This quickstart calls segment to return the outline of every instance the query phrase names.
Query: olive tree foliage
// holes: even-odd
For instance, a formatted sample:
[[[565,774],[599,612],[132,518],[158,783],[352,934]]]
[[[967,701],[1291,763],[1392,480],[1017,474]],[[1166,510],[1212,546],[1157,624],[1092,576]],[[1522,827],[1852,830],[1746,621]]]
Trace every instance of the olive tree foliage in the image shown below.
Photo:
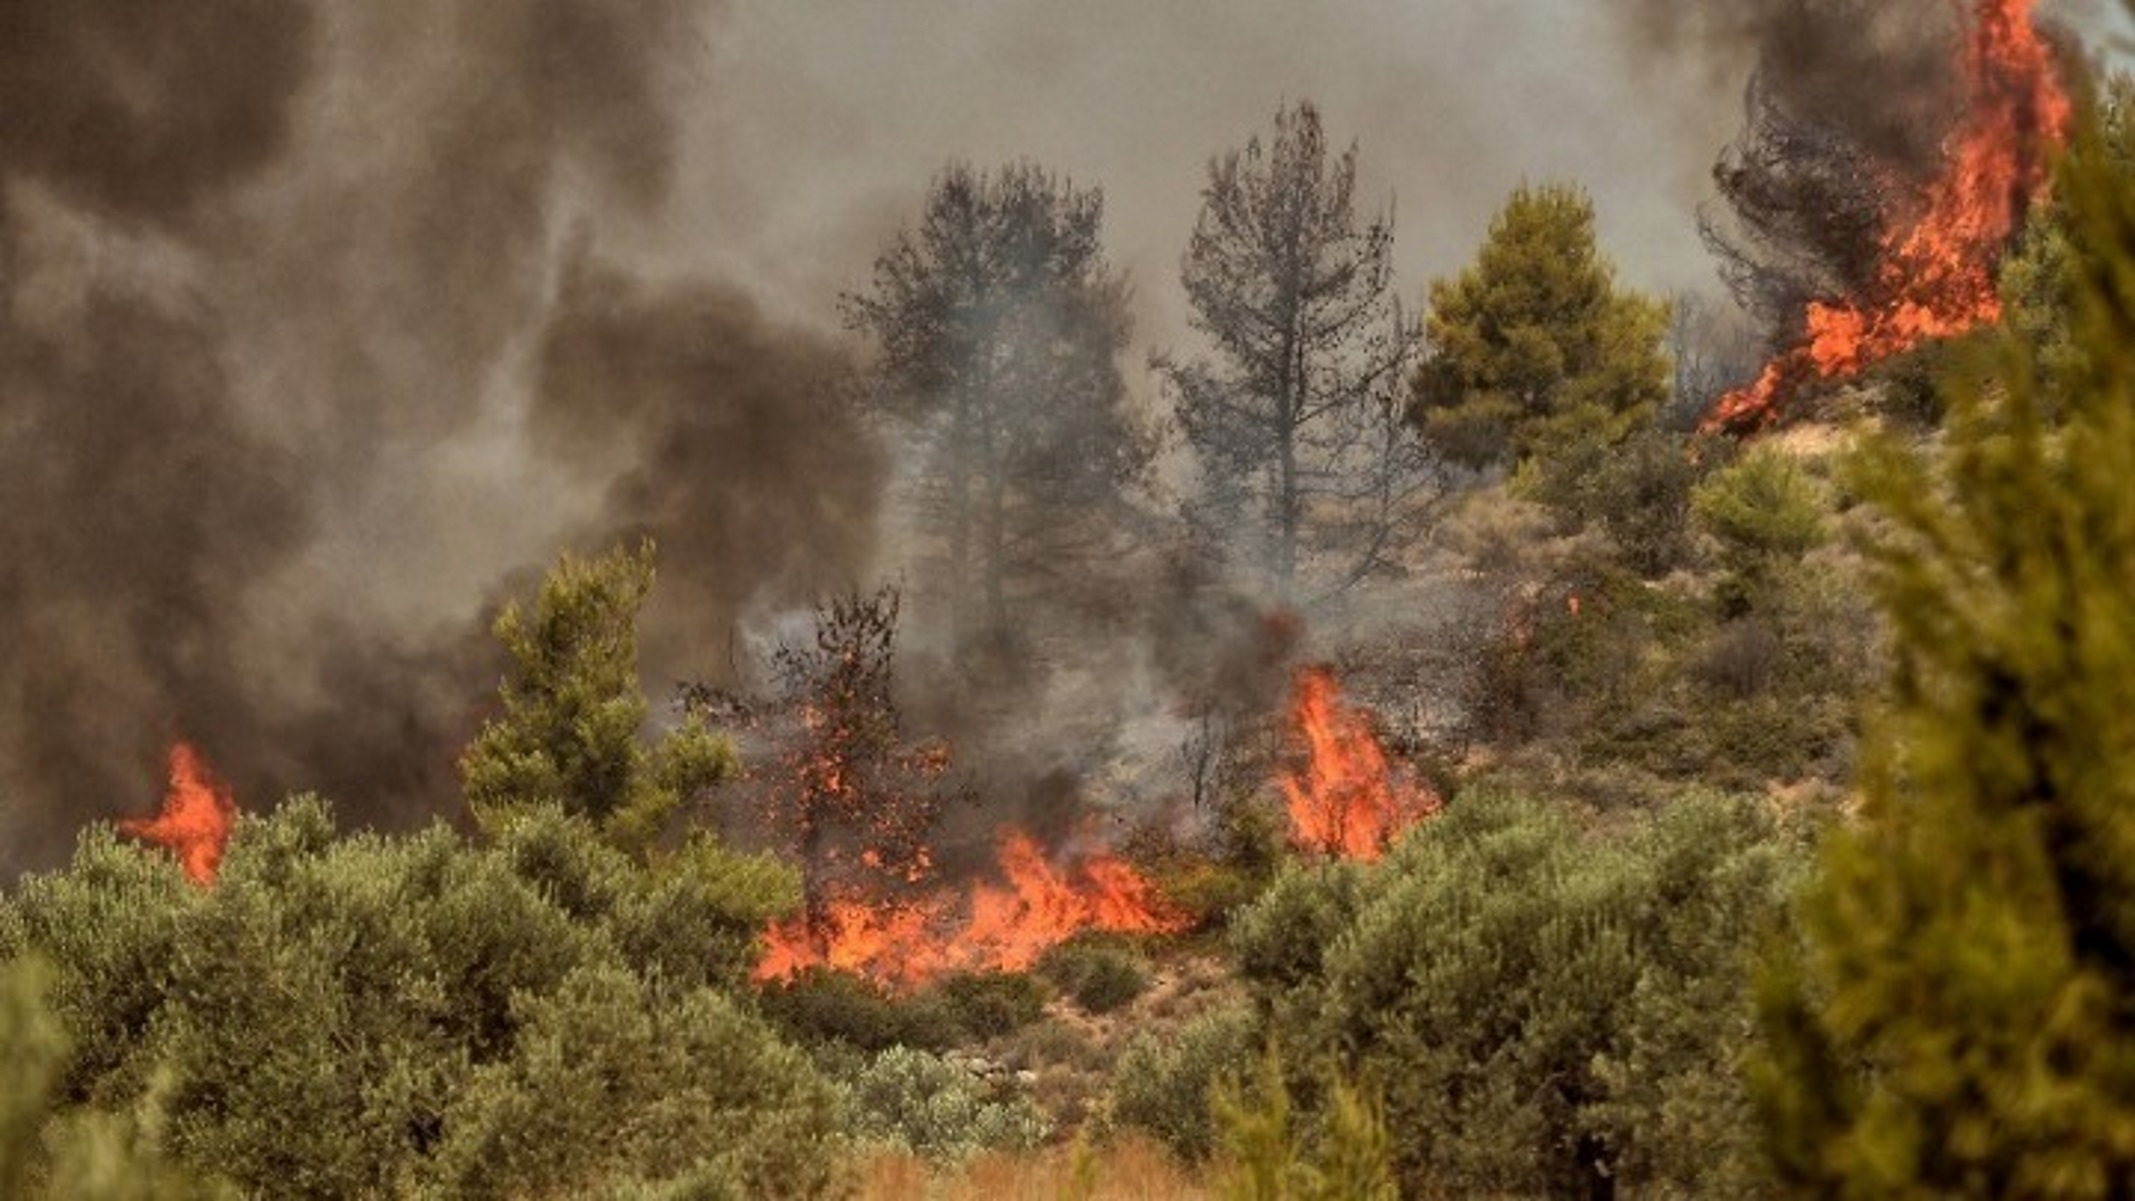
[[[1779,907],[1800,858],[1794,843],[1745,799],[1689,797],[1622,831],[1585,831],[1561,808],[1508,794],[1468,793],[1409,835],[1380,866],[1344,864],[1292,869],[1233,924],[1234,948],[1267,1030],[1278,1033],[1300,1098],[1330,1077],[1383,1104],[1393,1167],[1404,1195],[1607,1196],[1614,1194],[1752,1197],[1769,1193],[1740,1067],[1754,1034],[1746,951]]]
[[[229,1185],[183,1171],[168,1161],[155,1143],[163,1113],[159,1098],[152,1093],[130,1113],[66,1107],[62,1081],[71,1049],[65,1027],[49,1003],[52,970],[42,957],[14,957],[0,941],[0,1060],[9,1066],[0,1080],[0,1197],[57,1201],[205,1201],[238,1196]]]
[[[1798,908],[1799,935],[1771,955],[1761,1001],[1770,1052],[1760,1061],[1758,1094],[1773,1156],[1798,1190],[1828,1197],[2122,1198],[2135,1186],[2135,734],[2135,515],[2126,491],[2135,474],[2135,199],[2090,113],[2055,181],[2066,229],[2064,339],[2056,351],[2022,334],[1991,334],[1973,364],[1943,380],[1949,420],[1939,445],[1926,450],[1879,442],[1859,459],[1853,485],[1882,517],[1867,537],[1874,592],[1891,629],[1888,685],[1867,726],[1860,821],[1833,833]]]
[[[613,846],[589,821],[551,804],[521,807],[486,846],[471,845],[442,825],[411,836],[337,835],[324,803],[300,797],[268,815],[241,818],[213,889],[194,887],[167,856],[91,827],[67,870],[27,878],[0,908],[10,943],[50,964],[46,1001],[67,1044],[52,1076],[65,1103],[156,1114],[143,1146],[181,1168],[223,1176],[251,1195],[521,1197],[612,1195],[631,1184],[698,1187],[701,1196],[814,1195],[827,1187],[827,1152],[835,1140],[835,1093],[736,998],[755,960],[762,923],[798,904],[791,871],[699,842],[647,868]]]
[[[1415,375],[1412,416],[1431,443],[1453,460],[1478,468],[1510,463],[1547,467],[1547,460],[1581,444],[1613,445],[1647,422],[1668,395],[1671,368],[1661,350],[1668,314],[1659,302],[1616,286],[1613,267],[1597,248],[1591,199],[1574,185],[1518,187],[1494,219],[1474,263],[1456,276],[1432,281],[1426,329],[1430,350]]]
[[[499,688],[503,716],[487,722],[460,760],[466,800],[477,821],[494,828],[523,807],[552,804],[596,822],[618,846],[648,849],[675,812],[697,792],[731,775],[737,766],[731,746],[690,714],[651,747],[640,738],[649,711],[637,674],[637,614],[655,578],[654,550],[650,542],[588,560],[565,554],[543,580],[531,608],[511,601],[496,619],[495,632],[512,659],[512,669]]]
[[[1210,359],[1158,359],[1179,419],[1200,466],[1200,483],[1186,510],[1204,544],[1244,560],[1276,595],[1296,600],[1349,587],[1383,566],[1439,488],[1432,461],[1402,419],[1402,388],[1419,335],[1392,293],[1391,218],[1360,221],[1355,210],[1356,146],[1330,156],[1318,110],[1304,101],[1277,112],[1271,139],[1258,138],[1211,161],[1202,210],[1182,263],[1181,279],[1192,308],[1191,323],[1215,352]]]
[[[1102,192],[1081,188],[1028,162],[988,171],[953,164],[934,179],[917,225],[902,232],[876,261],[870,289],[842,297],[845,322],[874,341],[879,351],[869,405],[904,422],[925,449],[917,493],[922,531],[934,541],[931,584],[945,592],[957,635],[995,637],[1007,630],[1012,607],[1087,580],[1130,527],[1125,495],[1145,476],[1157,443],[1132,413],[1116,359],[1130,334],[1126,287],[1102,254]]]

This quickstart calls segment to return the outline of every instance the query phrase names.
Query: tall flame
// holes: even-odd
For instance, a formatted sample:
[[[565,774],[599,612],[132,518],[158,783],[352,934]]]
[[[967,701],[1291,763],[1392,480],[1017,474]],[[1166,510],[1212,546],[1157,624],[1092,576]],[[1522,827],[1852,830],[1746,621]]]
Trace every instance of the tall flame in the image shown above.
[[[2000,319],[1994,274],[2000,256],[2018,230],[2027,207],[2044,195],[2049,183],[2048,149],[2065,143],[2071,110],[2047,46],[2031,18],[2035,0],[1980,0],[1964,59],[1967,109],[1949,143],[1946,167],[1910,218],[1896,222],[1883,233],[1880,260],[1870,294],[1808,305],[1805,341],[1767,364],[1753,384],[1724,396],[1705,421],[1705,428],[1747,430],[1771,424],[1786,396],[1813,379],[1849,376],[1929,340],[1951,337]]]
[[[1056,865],[1030,835],[1012,829],[1004,831],[996,851],[1000,881],[976,883],[961,891],[945,890],[918,898],[878,900],[851,897],[824,901],[813,914],[774,924],[767,932],[768,949],[753,975],[759,980],[783,979],[813,965],[853,971],[894,987],[909,988],[954,971],[1028,969],[1050,948],[1086,930],[1157,933],[1181,930],[1186,921],[1164,905],[1147,880],[1126,863],[1108,855],[1087,856],[1065,868]]]
[[[168,755],[168,787],[160,813],[153,819],[129,819],[119,822],[120,830],[169,849],[175,854],[187,876],[202,886],[212,886],[237,814],[229,789],[215,778],[196,749],[181,741],[173,744]]]
[[[1310,754],[1301,769],[1286,774],[1282,781],[1295,843],[1304,849],[1332,857],[1375,861],[1404,830],[1444,807],[1435,792],[1392,768],[1366,714],[1344,702],[1334,673],[1327,667],[1309,667],[1298,673],[1291,717]]]

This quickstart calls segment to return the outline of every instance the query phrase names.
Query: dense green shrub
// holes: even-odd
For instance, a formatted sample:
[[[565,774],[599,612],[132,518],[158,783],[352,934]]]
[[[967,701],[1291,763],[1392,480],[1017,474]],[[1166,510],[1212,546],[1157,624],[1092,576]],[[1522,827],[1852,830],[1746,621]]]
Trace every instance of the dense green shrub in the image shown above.
[[[983,1040],[1001,1036],[1041,1018],[1046,998],[1045,988],[1029,972],[981,971],[951,975],[934,986],[934,991],[966,1039]]]
[[[63,1065],[66,1093],[115,1111],[158,1098],[162,1143],[179,1162],[211,1168],[244,1188],[290,1197],[408,1194],[437,1186],[455,1194],[525,1195],[533,1186],[493,1156],[475,1173],[451,1157],[495,1114],[594,1087],[599,1097],[543,1117],[659,1132],[664,1155],[625,1163],[604,1151],[615,1136],[586,1127],[546,1151],[573,1156],[567,1170],[545,1162],[538,1173],[585,1183],[639,1178],[647,1171],[696,1172],[715,1159],[754,1181],[788,1173],[808,1193],[833,1132],[819,1116],[830,1096],[804,1062],[703,983],[733,978],[739,964],[731,936],[790,895],[790,877],[723,853],[694,860],[696,904],[656,904],[671,878],[618,857],[589,822],[529,807],[518,814],[539,836],[502,827],[497,847],[473,847],[442,826],[408,837],[335,837],[325,805],[299,798],[271,815],[241,819],[214,889],[196,888],[162,854],[116,842],[106,828],[89,830],[69,870],[26,879],[9,904],[16,939],[53,962],[52,1005],[74,1049]],[[657,1092],[610,1088],[586,1029],[610,1030],[633,1072],[656,1070]],[[558,1023],[578,1019],[572,1056],[539,1072],[533,1057]],[[668,950],[638,966],[621,950],[626,936]],[[668,1111],[683,1097],[695,1107],[687,1122]]]
[[[844,1083],[847,1092],[852,1135],[861,1141],[897,1147],[930,1157],[956,1159],[991,1149],[1023,1150],[1039,1145],[1050,1132],[1050,1123],[1029,1098],[1014,1094],[1003,1095],[963,1067],[928,1052],[906,1047],[892,1047],[867,1058]]]
[[[1605,1179],[1630,1188],[1746,1197],[1762,1187],[1746,1101],[1736,1075],[1752,1028],[1743,959],[1792,874],[1799,851],[1748,802],[1694,797],[1608,832],[1586,832],[1559,808],[1504,794],[1459,796],[1443,815],[1412,833],[1380,867],[1303,868],[1284,878],[1234,926],[1233,940],[1264,1020],[1280,1033],[1303,1098],[1330,1067],[1384,1100],[1405,1190],[1567,1196]]]
[[[1236,1006],[1213,1010],[1160,1037],[1153,1034],[1138,1035],[1120,1058],[1111,1081],[1110,1113],[1113,1124],[1145,1129],[1184,1157],[1206,1158],[1215,1147],[1216,1129],[1211,1107],[1215,1090],[1251,1063],[1259,1045],[1259,1026],[1249,1008]]]
[[[508,1058],[478,1067],[444,1113],[433,1181],[443,1195],[458,1197],[576,1197],[598,1192],[618,1180],[688,1182],[739,1197],[816,1195],[829,1187],[831,1164],[823,1153],[836,1133],[835,1095],[795,1049],[781,1044],[726,996],[702,989],[663,999],[625,969],[603,964],[576,970],[545,996],[522,995],[513,1014],[521,1029]]]
[[[193,1176],[167,1161],[152,1134],[161,1117],[160,1097],[151,1096],[133,1113],[110,1113],[89,1109],[63,1109],[61,1079],[68,1063],[68,1040],[62,1023],[48,1004],[53,972],[43,959],[0,955],[0,1062],[8,1066],[0,1076],[0,1198],[65,1201],[207,1201],[236,1195],[227,1185]]]
[[[1107,1013],[1127,1005],[1147,990],[1152,982],[1146,962],[1139,954],[1114,939],[1084,936],[1049,949],[1037,964],[1037,972],[1082,1008],[1092,1013]]]
[[[854,973],[823,967],[809,967],[787,980],[764,986],[759,1003],[763,1012],[781,1031],[805,1044],[842,1043],[871,1052],[898,1046],[941,1051],[953,1045],[965,1034],[962,1024],[937,991],[900,996]]]

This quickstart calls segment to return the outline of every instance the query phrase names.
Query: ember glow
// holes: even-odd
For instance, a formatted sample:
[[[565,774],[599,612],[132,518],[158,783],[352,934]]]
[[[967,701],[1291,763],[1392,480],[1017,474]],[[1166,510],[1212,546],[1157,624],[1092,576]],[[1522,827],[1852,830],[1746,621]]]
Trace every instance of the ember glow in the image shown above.
[[[212,886],[236,817],[236,808],[228,788],[215,778],[195,748],[181,741],[173,744],[169,752],[169,786],[160,812],[154,819],[130,819],[119,822],[120,830],[173,851],[188,877],[202,886]]]
[[[1306,850],[1331,857],[1370,861],[1379,858],[1395,838],[1418,821],[1440,810],[1444,803],[1433,791],[1393,768],[1366,713],[1344,702],[1334,673],[1326,667],[1310,667],[1297,675],[1291,719],[1309,754],[1303,765],[1282,779],[1295,844]]]
[[[754,974],[759,981],[785,979],[810,966],[826,966],[860,974],[892,987],[911,988],[950,972],[1029,969],[1047,949],[1087,930],[1159,934],[1183,929],[1184,919],[1165,906],[1146,879],[1125,862],[1100,853],[1057,866],[1028,834],[1008,829],[997,848],[998,879],[915,897],[884,900],[833,899],[820,904],[816,913],[773,925],[767,934],[768,950]]]
[[[1967,111],[1949,140],[1946,169],[1923,198],[1885,231],[1875,284],[1869,294],[1809,304],[1803,343],[1767,364],[1754,384],[1724,396],[1704,423],[1707,429],[1753,430],[1775,421],[1780,404],[1798,388],[1818,378],[1842,378],[1928,341],[1957,335],[2000,319],[1994,271],[2030,205],[2042,197],[2049,183],[2049,152],[2064,143],[2071,111],[2048,48],[2031,18],[2035,0],[1980,0],[1965,54]]]

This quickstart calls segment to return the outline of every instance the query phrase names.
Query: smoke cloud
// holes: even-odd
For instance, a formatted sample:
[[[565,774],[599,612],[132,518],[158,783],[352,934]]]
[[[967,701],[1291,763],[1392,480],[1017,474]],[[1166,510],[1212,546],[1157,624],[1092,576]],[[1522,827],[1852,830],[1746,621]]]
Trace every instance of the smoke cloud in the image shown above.
[[[498,674],[485,629],[489,602],[573,538],[649,532],[665,544],[667,629],[725,621],[767,581],[798,594],[861,555],[875,465],[824,413],[842,359],[817,338],[781,333],[736,295],[705,287],[644,290],[570,245],[572,225],[650,223],[674,180],[675,91],[722,12],[680,0],[595,3],[495,0],[314,6],[290,0],[209,0],[178,6],[123,0],[35,0],[0,11],[0,360],[0,622],[11,642],[0,671],[0,875],[55,862],[83,821],[152,808],[163,749],[174,736],[195,740],[252,806],[296,788],[320,788],[355,822],[407,824],[450,804],[455,749],[471,733]]]
[[[1962,11],[1945,0],[1724,0],[1700,4],[1688,0],[1635,0],[1615,7],[1626,23],[1627,44],[1648,55],[1673,56],[1696,52],[1717,88],[1753,77],[1777,105],[1806,125],[1843,131],[1854,145],[1873,154],[1876,165],[1923,177],[1936,171],[1945,132],[1960,98],[1956,61]]]
[[[12,0],[0,5],[0,660],[0,877],[58,861],[83,821],[151,809],[168,740],[193,738],[254,809],[297,787],[324,791],[351,821],[404,825],[451,805],[454,755],[488,704],[498,669],[485,615],[564,547],[654,536],[663,567],[645,632],[648,685],[726,673],[728,640],[823,593],[896,577],[875,521],[901,459],[842,405],[852,364],[827,325],[944,163],[1032,161],[1106,191],[1108,258],[1129,269],[1141,346],[1192,351],[1176,275],[1211,156],[1242,145],[1287,101],[1316,100],[1336,141],[1360,140],[1364,207],[1394,204],[1402,292],[1466,263],[1507,191],[1523,180],[1573,178],[1594,192],[1606,247],[1639,287],[1695,287],[1712,276],[1694,218],[1751,68],[1905,158],[1925,152],[1946,81],[1948,7],[1937,0],[1503,5],[1092,0],[927,0],[843,5],[674,0]],[[1084,767],[1125,742],[1169,763],[1193,729],[1167,698],[1210,689],[1258,706],[1279,700],[1290,636],[1217,584],[1175,585],[1151,554],[1065,670],[983,695],[953,668],[914,663],[914,734],[971,732],[975,761],[1010,765],[1004,791],[1062,830]],[[1611,26],[1666,52],[1626,72]],[[1151,381],[1132,372],[1129,386],[1154,411]]]

